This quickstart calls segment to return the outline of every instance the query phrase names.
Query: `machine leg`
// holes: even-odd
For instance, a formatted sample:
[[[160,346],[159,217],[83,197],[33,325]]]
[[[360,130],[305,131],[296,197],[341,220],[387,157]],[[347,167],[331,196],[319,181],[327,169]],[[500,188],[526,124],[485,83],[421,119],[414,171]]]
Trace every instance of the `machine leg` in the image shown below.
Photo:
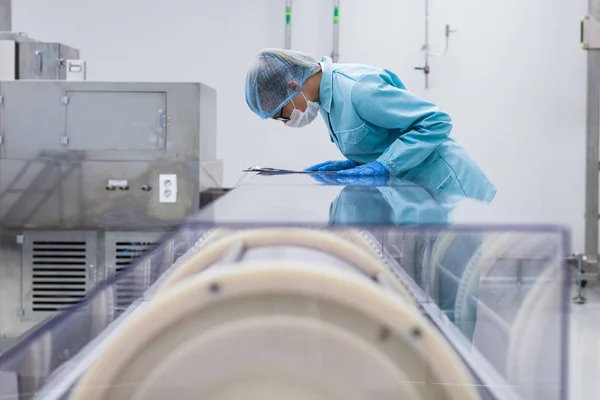
[[[600,272],[598,268],[599,224],[599,185],[600,135],[600,31],[598,22],[600,18],[600,0],[589,0],[589,13],[582,21],[582,33],[581,44],[583,49],[587,50],[588,65],[587,78],[587,107],[586,130],[586,184],[585,207],[585,253],[588,259],[588,263],[596,272]]]
[[[587,300],[583,293],[584,288],[587,286],[587,280],[577,279],[578,291],[576,296],[572,299],[575,304],[581,304],[579,305],[585,304]],[[576,258],[577,262],[578,274],[581,276],[584,272],[583,265],[586,260],[586,256],[582,255],[577,255]]]

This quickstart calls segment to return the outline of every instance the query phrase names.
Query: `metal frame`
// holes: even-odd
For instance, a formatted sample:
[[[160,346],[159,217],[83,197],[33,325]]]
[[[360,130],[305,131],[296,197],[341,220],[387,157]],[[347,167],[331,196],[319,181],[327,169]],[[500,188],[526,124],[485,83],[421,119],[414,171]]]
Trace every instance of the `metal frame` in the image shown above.
[[[581,34],[581,47],[588,52],[587,57],[587,107],[586,130],[586,183],[585,206],[585,261],[587,272],[593,271],[596,275],[600,274],[600,270],[598,262],[599,232],[599,214],[600,130],[600,25],[598,21],[600,17],[600,0],[589,0],[588,7],[590,13],[582,19]]]

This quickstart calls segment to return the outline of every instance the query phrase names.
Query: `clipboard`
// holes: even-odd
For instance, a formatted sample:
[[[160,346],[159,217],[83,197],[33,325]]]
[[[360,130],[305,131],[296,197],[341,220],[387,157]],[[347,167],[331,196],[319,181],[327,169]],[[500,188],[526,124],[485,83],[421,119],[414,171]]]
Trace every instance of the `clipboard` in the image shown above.
[[[337,171],[302,171],[282,169],[264,167],[256,166],[252,166],[246,168],[241,171],[246,172],[256,172],[266,174],[324,174],[337,174]]]

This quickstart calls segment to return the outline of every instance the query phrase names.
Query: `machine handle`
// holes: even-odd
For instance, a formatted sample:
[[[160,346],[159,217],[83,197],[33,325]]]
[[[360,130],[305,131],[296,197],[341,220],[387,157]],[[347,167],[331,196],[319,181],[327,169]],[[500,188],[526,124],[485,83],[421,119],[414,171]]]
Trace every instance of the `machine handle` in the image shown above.
[[[164,137],[165,136],[166,120],[166,115],[164,110],[160,109],[158,112],[157,130],[160,135]]]
[[[37,70],[37,74],[41,76],[43,72],[43,52],[38,50],[35,52],[36,58]]]

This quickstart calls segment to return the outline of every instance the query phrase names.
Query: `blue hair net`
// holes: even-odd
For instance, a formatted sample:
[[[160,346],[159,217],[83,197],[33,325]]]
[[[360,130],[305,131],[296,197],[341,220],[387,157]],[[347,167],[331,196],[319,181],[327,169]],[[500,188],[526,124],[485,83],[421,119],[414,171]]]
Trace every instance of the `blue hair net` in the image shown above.
[[[245,92],[247,104],[252,111],[263,119],[272,118],[283,106],[300,93],[303,86],[309,77],[320,71],[320,66],[317,60],[309,55],[295,51],[278,49],[263,49],[256,57],[249,69],[246,78]],[[287,86],[291,82],[299,83],[300,89],[294,89]]]

